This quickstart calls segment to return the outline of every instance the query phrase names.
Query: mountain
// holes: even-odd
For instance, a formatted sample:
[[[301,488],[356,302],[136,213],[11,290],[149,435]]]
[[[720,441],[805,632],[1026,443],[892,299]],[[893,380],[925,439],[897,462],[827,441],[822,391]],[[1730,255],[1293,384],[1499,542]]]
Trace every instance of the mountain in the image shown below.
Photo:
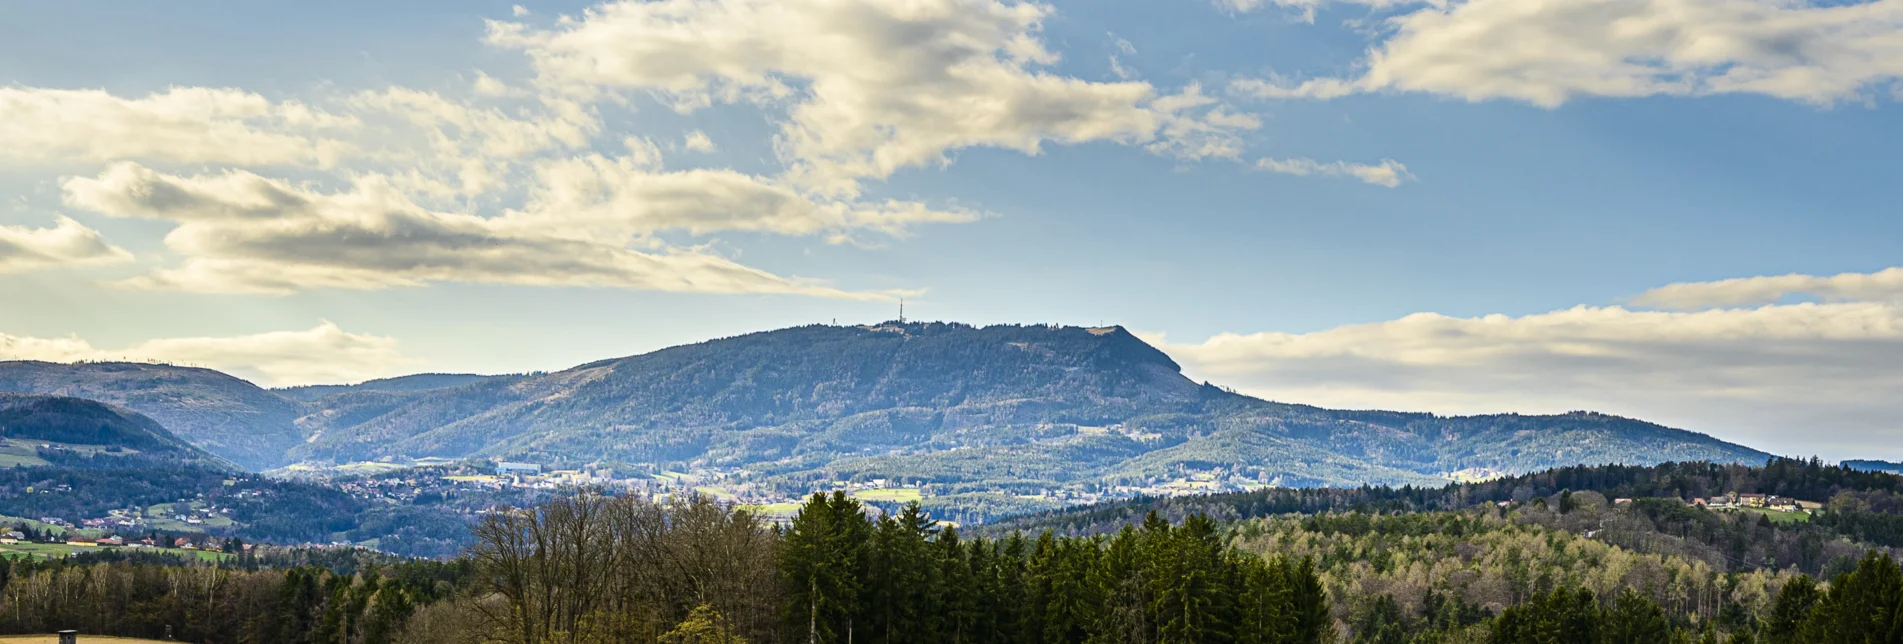
[[[301,404],[263,389],[247,381],[210,369],[134,363],[94,363],[66,364],[30,361],[0,362],[0,392],[34,393],[91,399],[131,409],[154,419],[181,439],[248,469],[256,470],[282,465],[287,451],[304,442],[305,434],[295,422],[304,413]]]
[[[1030,494],[1056,486],[1145,485],[1178,478],[1186,485],[1237,480],[1279,485],[1440,484],[1456,473],[1509,474],[1580,463],[1652,463],[1689,460],[1762,464],[1770,455],[1700,434],[1602,414],[1448,417],[1411,413],[1333,410],[1265,401],[1189,380],[1169,357],[1120,327],[974,326],[941,323],[888,323],[869,326],[810,326],[750,334],[578,366],[558,373],[486,379],[451,388],[327,397],[298,422],[313,439],[292,449],[293,458],[343,462],[393,456],[500,457],[556,464],[662,464],[745,470],[768,480],[795,482],[882,478],[932,482],[940,494],[1006,490]]]
[[[1903,475],[1903,463],[1892,462],[1880,460],[1847,460],[1842,462],[1842,466],[1855,470],[1869,472],[1882,472]]]
[[[0,460],[9,465],[29,465],[48,464],[47,457],[59,458],[48,450],[81,457],[107,457],[107,461],[147,464],[155,461],[230,469],[230,464],[176,437],[152,419],[129,410],[86,399],[29,394],[0,393],[0,438],[6,439],[0,449]]]
[[[1770,455],[1700,434],[1602,414],[1444,416],[1416,413],[1334,410],[1262,400],[1187,379],[1175,361],[1122,328],[888,322],[869,326],[810,326],[755,333],[596,362],[553,373],[494,376],[427,374],[359,384],[269,391],[216,371],[145,364],[0,363],[0,390],[85,397],[123,406],[152,417],[188,441],[255,471],[300,461],[343,463],[393,457],[503,458],[558,465],[650,466],[741,473],[747,481],[786,492],[829,481],[883,479],[930,483],[938,496],[982,495],[986,504],[1111,488],[1166,493],[1263,485],[1339,486],[1369,483],[1439,485],[1450,478],[1487,477],[1582,463],[1650,464],[1667,461],[1764,462]]]
[[[429,373],[373,380],[351,385],[313,385],[272,389],[274,393],[295,400],[307,402],[338,394],[364,392],[412,392],[464,386],[497,377],[473,374],[445,374]]]

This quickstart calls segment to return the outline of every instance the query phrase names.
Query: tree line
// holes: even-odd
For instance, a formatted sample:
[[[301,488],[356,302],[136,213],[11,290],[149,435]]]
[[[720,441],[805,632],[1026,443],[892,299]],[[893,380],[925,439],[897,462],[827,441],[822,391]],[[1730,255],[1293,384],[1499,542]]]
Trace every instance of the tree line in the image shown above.
[[[486,513],[473,530],[477,545],[451,562],[404,561],[339,550],[273,552],[232,565],[136,558],[0,562],[0,633],[42,633],[57,629],[205,643],[382,644],[592,644],[596,643],[749,644],[1251,644],[1311,642],[1389,644],[1607,644],[1633,642],[1895,642],[1903,639],[1903,574],[1892,557],[1874,551],[1823,581],[1791,569],[1724,572],[1690,552],[1644,554],[1574,532],[1612,505],[1588,492],[1504,511],[1484,505],[1457,512],[1391,514],[1339,512],[1228,522],[1192,515],[1174,523],[1154,512],[1109,534],[973,537],[912,505],[885,514],[841,493],[813,495],[784,525],[702,497],[663,502],[586,493]]]

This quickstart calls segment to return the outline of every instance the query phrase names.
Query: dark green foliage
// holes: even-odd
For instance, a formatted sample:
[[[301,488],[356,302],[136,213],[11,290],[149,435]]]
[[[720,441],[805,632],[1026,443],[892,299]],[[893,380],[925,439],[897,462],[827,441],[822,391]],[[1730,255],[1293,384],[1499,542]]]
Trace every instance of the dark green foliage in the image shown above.
[[[1326,595],[1310,565],[1237,553],[1226,545],[1213,521],[1195,516],[1175,528],[1157,518],[1110,539],[1059,538],[1046,532],[1031,544],[1016,535],[1001,542],[961,539],[955,528],[938,529],[913,506],[898,515],[872,519],[844,495],[814,495],[784,533],[780,561],[788,640],[811,642],[875,641],[880,642],[1035,644],[1109,643],[1180,644],[1224,643],[1271,644],[1316,642],[1330,626]]]
[[[1763,637],[1766,644],[1789,644],[1798,641],[1799,634],[1821,594],[1816,581],[1807,575],[1801,575],[1788,582],[1781,588],[1770,613],[1764,620]]]
[[[1166,498],[1142,498],[1028,515],[998,522],[987,529],[996,531],[1052,529],[1061,534],[1106,534],[1153,511],[1173,521],[1196,513],[1227,520],[1297,514],[1343,513],[1334,517],[1316,516],[1311,519],[1331,523],[1310,528],[1350,532],[1369,529],[1369,513],[1400,514],[1467,509],[1479,504],[1504,502],[1542,506],[1547,497],[1558,496],[1563,510],[1579,511],[1574,496],[1590,490],[1605,497],[1631,497],[1637,500],[1622,506],[1625,516],[1644,520],[1647,531],[1703,545],[1701,556],[1740,570],[1797,566],[1801,571],[1820,575],[1845,547],[1842,540],[1893,547],[1903,543],[1903,477],[1826,465],[1816,460],[1775,459],[1763,467],[1701,463],[1669,463],[1648,467],[1618,466],[1576,466],[1484,482],[1436,487],[1363,487],[1351,489],[1304,489],[1270,488],[1249,492]],[[1815,515],[1810,522],[1774,523],[1750,514],[1724,514],[1686,506],[1686,499],[1715,496],[1727,491],[1763,493],[1814,501],[1830,500],[1829,511]],[[1381,523],[1381,530],[1460,530],[1460,525],[1435,523],[1453,519],[1441,515]],[[1649,552],[1663,541],[1625,542],[1628,547]],[[1844,571],[1855,565],[1854,555],[1840,563]],[[1617,531],[1605,538],[1623,538]]]
[[[1804,625],[1799,630],[1804,642],[1887,643],[1903,642],[1903,571],[1894,559],[1871,552],[1861,560],[1855,570],[1832,579],[1828,591],[1817,601]]]
[[[1604,614],[1601,638],[1602,644],[1646,644],[1666,641],[1674,631],[1663,609],[1649,597],[1628,588],[1623,590]]]
[[[1537,593],[1526,603],[1511,607],[1502,613],[1494,625],[1490,641],[1495,644],[1598,644],[1603,620],[1599,606],[1590,591],[1561,588],[1548,592]]]
[[[299,567],[281,570],[253,570],[129,562],[89,564],[57,561],[35,563],[0,559],[0,589],[0,633],[44,633],[72,627],[87,633],[200,642],[247,642],[279,644],[393,644],[417,605],[446,599],[448,590],[464,582],[468,567],[430,563],[402,563],[352,576],[340,576],[319,568]]]
[[[227,463],[180,439],[150,418],[132,411],[90,400],[58,396],[0,393],[0,438],[19,441],[31,445],[35,441],[112,448],[97,459],[103,468],[135,460],[144,463],[191,464],[216,467],[231,467]],[[144,459],[134,459],[124,454],[137,451]],[[69,450],[41,451],[49,456]],[[76,454],[69,460],[79,460]]]

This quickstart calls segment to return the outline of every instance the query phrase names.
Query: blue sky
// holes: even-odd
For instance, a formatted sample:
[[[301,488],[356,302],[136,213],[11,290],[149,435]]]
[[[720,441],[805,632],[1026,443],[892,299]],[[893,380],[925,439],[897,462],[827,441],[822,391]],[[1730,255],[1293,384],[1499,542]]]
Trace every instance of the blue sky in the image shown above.
[[[986,0],[672,0],[655,3],[44,3],[10,7],[0,38],[0,320],[0,358],[150,359],[216,366],[270,385],[351,380],[417,371],[524,372],[790,324],[887,320],[902,295],[910,317],[974,322],[1117,323],[1148,335],[1198,376],[1290,402],[1459,412],[1597,410],[1649,418],[1792,454],[1902,456],[1903,272],[1903,222],[1895,205],[1903,126],[1897,103],[1903,1],[1803,6],[1754,0],[1399,1],[1017,2]]]

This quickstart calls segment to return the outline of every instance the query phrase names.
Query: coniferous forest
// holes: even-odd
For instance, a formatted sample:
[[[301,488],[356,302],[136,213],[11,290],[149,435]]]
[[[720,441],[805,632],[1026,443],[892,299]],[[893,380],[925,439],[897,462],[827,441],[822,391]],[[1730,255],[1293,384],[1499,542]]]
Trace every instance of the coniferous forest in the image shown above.
[[[1818,521],[1774,524],[1757,514],[1709,512],[1653,497],[1618,503],[1595,491],[1562,489],[1545,497],[1522,481],[1513,501],[1400,509],[1348,506],[1217,519],[1198,512],[1175,518],[1156,507],[1109,528],[1102,508],[1079,511],[1093,530],[953,525],[936,521],[915,504],[886,513],[839,493],[813,495],[791,519],[775,523],[737,507],[698,497],[664,502],[595,493],[564,495],[534,507],[488,511],[473,528],[476,545],[450,560],[407,559],[355,549],[267,548],[213,563],[109,550],[57,560],[7,559],[0,568],[0,633],[44,633],[57,630],[209,643],[383,644],[484,642],[534,644],[617,642],[698,643],[1311,643],[1903,642],[1903,574],[1894,551]],[[1846,516],[1889,516],[1888,478],[1833,488]],[[1655,476],[1633,470],[1606,479],[1614,490]],[[1554,479],[1590,485],[1577,471]],[[1854,533],[1883,528],[1866,520]]]

